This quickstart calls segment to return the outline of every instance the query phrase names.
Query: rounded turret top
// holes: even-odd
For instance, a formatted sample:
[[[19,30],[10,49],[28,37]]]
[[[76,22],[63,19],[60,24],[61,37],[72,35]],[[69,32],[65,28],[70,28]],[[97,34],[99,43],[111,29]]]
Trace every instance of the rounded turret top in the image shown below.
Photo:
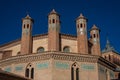
[[[33,22],[35,21],[28,15],[30,14],[27,14],[25,18],[22,19],[22,21],[25,19],[29,19]]]
[[[83,16],[82,12],[79,16],[79,18],[78,16],[76,20],[81,19],[86,19],[87,21],[87,18]]]
[[[59,16],[60,16],[55,10],[54,8],[48,15],[55,14]]]
[[[84,17],[82,13],[81,13],[79,17]]]
[[[32,19],[29,15],[28,13],[27,16],[24,18],[28,19]]]
[[[90,31],[93,30],[101,30],[94,24]]]

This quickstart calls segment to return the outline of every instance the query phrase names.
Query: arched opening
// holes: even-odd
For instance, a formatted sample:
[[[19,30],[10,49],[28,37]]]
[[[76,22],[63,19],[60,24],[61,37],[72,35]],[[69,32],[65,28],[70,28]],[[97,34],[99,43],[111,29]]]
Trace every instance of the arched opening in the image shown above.
[[[94,39],[96,37],[95,33],[94,35],[93,33]]]
[[[31,71],[31,77],[33,80],[34,76],[34,68],[32,68]]]
[[[77,68],[76,71],[76,80],[79,80],[79,68]]]
[[[63,52],[70,52],[70,47],[68,46],[66,46],[63,48]]]
[[[29,69],[26,69],[25,76],[28,77],[29,77]]]
[[[29,28],[29,24],[27,24],[27,28]]]
[[[78,67],[77,63],[74,63],[71,68],[71,80],[79,80],[79,65]]]
[[[19,55],[21,54],[20,51],[16,54]]]
[[[71,80],[74,80],[74,68],[72,66],[71,71]]]
[[[44,52],[44,48],[43,47],[39,47],[37,50],[37,53]]]
[[[111,61],[111,55],[109,55],[109,61]]]
[[[25,76],[32,79],[34,78],[34,69],[31,63],[29,63],[26,68],[25,72]]]
[[[81,22],[80,26],[82,29],[83,26]]]
[[[25,25],[24,23],[24,27],[25,29]]]
[[[55,19],[54,18],[52,22],[55,23]]]

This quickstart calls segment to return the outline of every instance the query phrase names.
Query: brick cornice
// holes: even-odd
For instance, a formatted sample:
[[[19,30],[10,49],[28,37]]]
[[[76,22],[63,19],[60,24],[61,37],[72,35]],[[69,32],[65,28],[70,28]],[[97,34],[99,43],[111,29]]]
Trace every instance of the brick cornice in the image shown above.
[[[0,66],[9,65],[12,63],[23,63],[35,61],[44,60],[48,60],[52,58],[52,59],[59,60],[75,61],[84,62],[97,62],[97,57],[96,56],[82,55],[75,53],[69,53],[55,52],[46,52],[42,53],[37,53],[39,54],[35,53],[28,55],[26,55],[14,56],[7,59],[1,60],[0,61]]]
[[[33,40],[46,38],[48,37],[48,34],[46,33],[44,34],[40,34],[33,36]]]
[[[114,69],[115,67],[115,65],[109,62],[103,58],[98,56],[92,55],[83,55],[76,53],[70,53],[56,52],[50,51],[52,52],[37,53],[35,53],[27,55],[14,56],[7,59],[1,60],[0,61],[0,66],[4,66],[16,63],[25,63],[37,61],[44,60],[54,59],[55,60],[61,60],[72,61],[76,62],[74,61],[80,62],[84,62],[97,63],[101,64],[109,68]]]
[[[77,36],[72,35],[68,34],[60,34],[60,37],[63,39],[68,39],[73,40],[77,40]]]
[[[19,39],[12,41],[2,45],[0,45],[0,51],[4,50],[3,49],[11,47],[17,45],[21,43],[21,40]]]

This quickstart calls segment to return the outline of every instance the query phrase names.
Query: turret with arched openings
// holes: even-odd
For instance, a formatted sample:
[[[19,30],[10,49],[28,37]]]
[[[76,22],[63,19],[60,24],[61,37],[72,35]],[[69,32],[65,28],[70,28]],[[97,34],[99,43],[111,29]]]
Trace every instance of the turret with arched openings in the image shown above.
[[[93,25],[93,26],[90,31],[90,40],[92,44],[92,46],[91,51],[92,55],[97,55],[101,56],[100,43],[100,32],[99,34],[100,30],[95,26],[97,25]]]
[[[58,13],[53,9],[49,14],[48,17],[48,51],[59,51],[60,49],[60,39],[59,41],[60,37],[59,39],[60,27],[60,17]]]
[[[77,41],[78,53],[83,54],[88,54],[88,46],[87,33],[87,20],[81,13],[80,15],[76,20],[77,36]]]
[[[21,55],[24,54],[31,54],[32,52],[32,27],[34,22],[32,18],[27,14],[27,16],[26,17],[22,19],[22,31],[21,44]]]

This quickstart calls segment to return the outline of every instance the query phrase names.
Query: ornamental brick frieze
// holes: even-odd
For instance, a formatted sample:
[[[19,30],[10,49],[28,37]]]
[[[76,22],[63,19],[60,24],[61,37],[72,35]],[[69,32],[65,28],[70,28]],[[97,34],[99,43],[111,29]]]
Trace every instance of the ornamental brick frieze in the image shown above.
[[[51,59],[60,60],[72,61],[85,62],[91,62],[96,63],[98,61],[98,57],[94,56],[90,55],[92,56],[88,55],[82,55],[75,53],[66,53],[58,52],[54,52],[50,51],[52,52],[37,53],[35,53],[27,55],[22,55],[11,57],[7,59],[1,60],[0,62],[0,66],[3,66],[8,65],[12,63],[22,63],[31,62],[43,60],[47,60]]]
[[[73,55],[72,53],[72,55],[69,53],[64,53],[58,54],[57,53],[53,54],[54,57],[53,58],[57,60],[66,60],[73,61],[86,62],[97,62],[98,58],[94,56],[95,57],[91,56],[93,57],[89,56],[85,55],[87,56],[83,56],[79,54],[75,54]]]
[[[26,55],[16,56],[6,59],[0,61],[0,66],[3,66],[8,65],[12,63],[17,63],[15,64],[20,63],[24,63],[31,62],[35,61],[44,60],[50,59],[50,54],[46,54],[42,53],[44,54],[36,54]]]

